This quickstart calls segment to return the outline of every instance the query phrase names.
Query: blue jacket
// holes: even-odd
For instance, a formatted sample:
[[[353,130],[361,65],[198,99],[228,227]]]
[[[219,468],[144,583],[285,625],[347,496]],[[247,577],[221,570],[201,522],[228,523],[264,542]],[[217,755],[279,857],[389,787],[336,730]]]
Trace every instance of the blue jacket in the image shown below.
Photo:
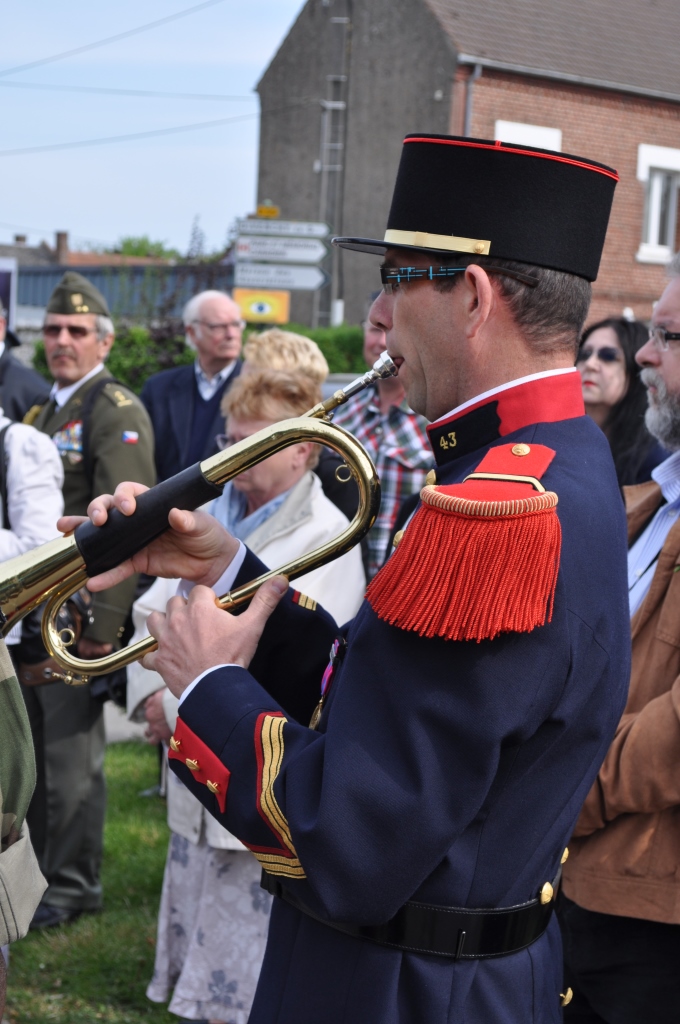
[[[150,416],[156,441],[155,453],[158,482],[171,477],[187,467],[186,459],[194,410],[195,382],[194,364],[158,372],[147,379],[143,387],[140,397]],[[215,435],[224,433],[225,421],[219,409],[206,436],[201,461],[216,452]],[[225,393],[240,373],[242,364],[239,360],[222,388]]]
[[[554,878],[581,806],[607,750],[627,697],[630,649],[624,511],[606,438],[587,416],[579,415],[561,421],[529,423],[502,435],[502,443],[542,444],[557,452],[541,483],[558,494],[562,549],[552,621],[527,633],[508,633],[477,643],[424,638],[381,621],[367,601],[346,630],[348,647],[316,732],[305,727],[301,702],[310,699],[315,658],[334,630],[325,613],[306,610],[289,594],[271,618],[251,670],[220,668],[207,675],[180,705],[183,748],[170,765],[212,813],[321,918],[367,924],[386,922],[409,899],[445,906],[488,908],[510,906],[536,897],[544,882]],[[275,899],[265,962],[250,1020],[252,1024],[538,1024],[560,1021],[561,949],[555,917],[543,936],[522,952],[487,960],[459,961],[391,949],[340,933]],[[444,459],[438,447],[438,483],[462,482],[501,435],[488,408],[460,418]],[[201,759],[209,775],[222,771],[220,800],[178,757]],[[260,571],[256,559],[249,554],[237,583]]]

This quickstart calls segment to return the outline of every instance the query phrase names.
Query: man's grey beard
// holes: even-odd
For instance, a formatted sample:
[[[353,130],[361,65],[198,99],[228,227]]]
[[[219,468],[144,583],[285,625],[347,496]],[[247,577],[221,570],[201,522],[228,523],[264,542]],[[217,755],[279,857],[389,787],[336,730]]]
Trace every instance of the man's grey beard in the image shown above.
[[[662,378],[652,369],[648,367],[641,371],[641,380],[647,388],[652,385],[657,389],[654,396],[648,393],[648,406],[645,416],[645,422],[648,430],[661,444],[665,448],[670,451],[680,450],[680,395],[670,394]]]

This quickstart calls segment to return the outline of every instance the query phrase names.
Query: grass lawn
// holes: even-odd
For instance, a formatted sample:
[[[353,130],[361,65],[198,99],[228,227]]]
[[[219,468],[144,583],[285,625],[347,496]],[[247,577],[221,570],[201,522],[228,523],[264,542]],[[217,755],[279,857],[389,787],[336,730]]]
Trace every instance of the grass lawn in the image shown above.
[[[108,801],[103,869],[104,913],[84,916],[71,925],[31,934],[11,948],[6,1019],[13,1024],[90,1024],[97,1020],[112,1024],[135,1024],[139,1022],[176,1023],[178,1018],[145,998],[145,989],[153,970],[156,923],[168,837],[165,802],[156,797],[146,798],[138,794],[158,782],[158,760],[156,750],[142,743],[127,742],[108,746],[106,758]]]

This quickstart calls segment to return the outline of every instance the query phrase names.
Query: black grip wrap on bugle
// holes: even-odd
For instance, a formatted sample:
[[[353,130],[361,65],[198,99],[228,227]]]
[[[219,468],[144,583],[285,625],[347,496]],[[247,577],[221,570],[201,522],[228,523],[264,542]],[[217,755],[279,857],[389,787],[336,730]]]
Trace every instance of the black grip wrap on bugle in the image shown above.
[[[88,521],[77,528],[73,537],[83,558],[88,577],[94,576],[118,566],[138,552],[168,528],[168,515],[173,506],[182,509],[193,510],[221,494],[222,488],[208,482],[201,472],[199,462],[159,484],[136,498],[136,511],[129,517],[117,510],[110,511],[106,523],[99,528]]]

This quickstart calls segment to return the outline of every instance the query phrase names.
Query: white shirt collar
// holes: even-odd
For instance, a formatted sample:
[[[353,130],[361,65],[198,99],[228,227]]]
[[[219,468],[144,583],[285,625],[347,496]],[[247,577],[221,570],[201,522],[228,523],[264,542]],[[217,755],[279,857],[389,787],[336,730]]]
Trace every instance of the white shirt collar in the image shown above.
[[[437,419],[430,426],[434,426],[442,420],[448,420],[455,415],[478,403],[517,386],[540,379],[578,372],[576,366],[543,371],[516,379],[489,390],[461,404]]]
[[[88,373],[78,381],[72,384],[62,388],[58,388],[58,384],[55,382],[52,387],[50,394],[50,398],[54,400],[57,408],[61,409],[70,399],[83,384],[95,376],[104,369],[104,365],[101,361]]]
[[[233,360],[212,377],[208,376],[201,366],[198,359],[195,360],[195,372],[198,380],[210,383],[223,382],[232,372],[236,364],[237,360]]]
[[[665,460],[653,469],[651,475],[653,480],[660,486],[664,499],[670,504],[680,499],[680,451],[676,451]]]
[[[3,339],[0,343],[0,358],[3,355],[5,350],[6,344],[5,340]]]

